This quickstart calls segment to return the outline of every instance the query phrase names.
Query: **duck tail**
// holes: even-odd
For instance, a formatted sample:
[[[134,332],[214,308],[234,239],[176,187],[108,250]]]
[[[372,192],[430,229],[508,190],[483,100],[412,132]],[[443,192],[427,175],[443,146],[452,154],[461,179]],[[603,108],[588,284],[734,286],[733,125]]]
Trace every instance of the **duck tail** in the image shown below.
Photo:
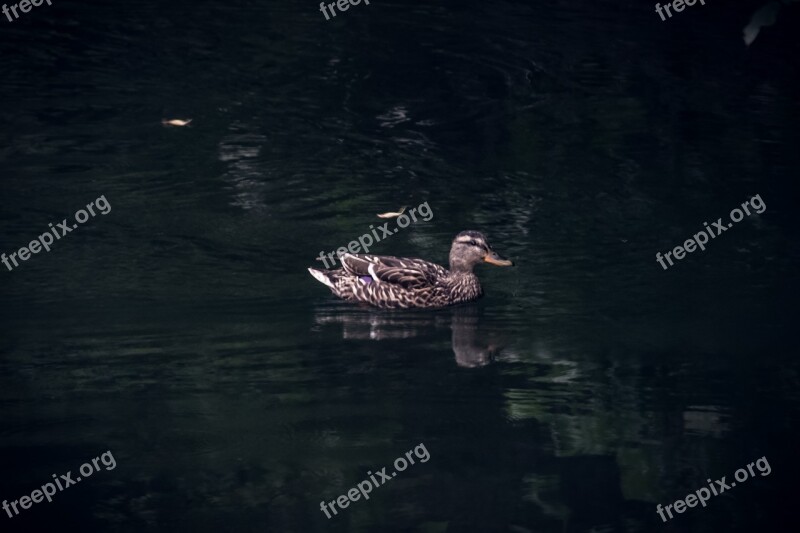
[[[321,283],[327,286],[333,290],[336,288],[328,272],[309,267],[308,270],[311,275]]]

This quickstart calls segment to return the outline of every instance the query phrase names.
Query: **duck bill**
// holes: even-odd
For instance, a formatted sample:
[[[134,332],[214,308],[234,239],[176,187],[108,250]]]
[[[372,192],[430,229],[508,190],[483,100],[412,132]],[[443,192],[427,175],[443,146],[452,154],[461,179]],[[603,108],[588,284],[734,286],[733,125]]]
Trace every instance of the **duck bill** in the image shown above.
[[[498,266],[513,266],[513,262],[502,258],[495,252],[491,252],[490,254],[484,257],[484,261],[491,264]]]

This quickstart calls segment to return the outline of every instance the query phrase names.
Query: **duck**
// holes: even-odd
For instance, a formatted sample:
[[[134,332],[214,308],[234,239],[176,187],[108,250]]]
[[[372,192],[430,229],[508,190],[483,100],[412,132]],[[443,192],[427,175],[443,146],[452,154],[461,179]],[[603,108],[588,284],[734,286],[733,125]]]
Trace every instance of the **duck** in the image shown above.
[[[449,270],[437,264],[418,258],[343,253],[340,259],[343,268],[324,270],[308,267],[309,273],[317,280],[328,287],[334,295],[347,301],[364,303],[377,308],[409,308],[434,309],[478,300],[483,294],[482,286],[472,269],[478,264],[487,263],[498,266],[513,266],[513,262],[498,255],[489,244],[485,236],[479,231],[467,230],[457,234],[452,242],[449,257]]]

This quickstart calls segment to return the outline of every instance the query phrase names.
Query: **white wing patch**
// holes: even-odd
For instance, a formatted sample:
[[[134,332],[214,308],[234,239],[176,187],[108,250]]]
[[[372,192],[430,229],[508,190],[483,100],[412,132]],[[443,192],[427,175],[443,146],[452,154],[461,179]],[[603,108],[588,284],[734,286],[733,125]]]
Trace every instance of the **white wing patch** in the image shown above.
[[[375,273],[375,266],[374,264],[370,264],[368,268],[368,271],[372,277],[375,282],[379,282],[380,281],[376,274]]]

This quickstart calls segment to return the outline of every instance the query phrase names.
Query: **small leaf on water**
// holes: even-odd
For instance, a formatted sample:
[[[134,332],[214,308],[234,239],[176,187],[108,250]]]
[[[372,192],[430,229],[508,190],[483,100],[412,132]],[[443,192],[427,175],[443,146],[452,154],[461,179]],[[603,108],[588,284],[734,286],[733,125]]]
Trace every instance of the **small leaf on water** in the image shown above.
[[[184,120],[180,119],[163,119],[162,124],[166,126],[178,126],[180,127],[188,125],[193,119],[188,119]]]
[[[398,212],[387,212],[378,214],[376,215],[380,218],[394,218],[398,217],[403,214],[403,213],[407,207],[408,206],[402,206]]]

